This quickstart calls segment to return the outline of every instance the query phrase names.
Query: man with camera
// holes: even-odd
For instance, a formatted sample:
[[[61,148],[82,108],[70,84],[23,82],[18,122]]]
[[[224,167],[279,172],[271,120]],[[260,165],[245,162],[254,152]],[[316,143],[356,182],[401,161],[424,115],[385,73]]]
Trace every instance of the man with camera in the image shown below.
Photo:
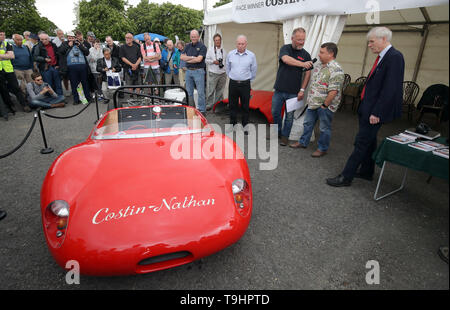
[[[67,73],[71,86],[74,103],[75,106],[81,102],[77,91],[78,84],[81,83],[83,88],[83,92],[87,100],[91,101],[90,91],[88,79],[89,69],[88,62],[86,57],[89,55],[89,51],[84,44],[81,43],[75,36],[73,32],[68,32],[67,35],[68,41],[63,42],[57,52],[61,55],[60,71],[64,74]]]
[[[222,46],[222,39],[221,35],[217,33],[213,36],[214,44],[214,49],[208,49],[205,61],[208,66],[207,87],[207,101],[206,99],[207,106],[206,108],[208,112],[212,108],[215,103],[223,99],[223,94],[225,87],[227,79],[226,70],[224,64],[224,60],[226,57],[226,52]]]

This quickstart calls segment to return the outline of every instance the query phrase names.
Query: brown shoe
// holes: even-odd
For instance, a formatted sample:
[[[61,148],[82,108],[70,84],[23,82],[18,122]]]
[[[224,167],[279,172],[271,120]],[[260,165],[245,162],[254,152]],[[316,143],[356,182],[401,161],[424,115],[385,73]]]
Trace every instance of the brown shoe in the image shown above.
[[[280,146],[287,146],[288,144],[288,137],[282,136],[280,140]]]
[[[51,106],[51,108],[58,108],[66,106],[65,105],[65,103],[63,102],[55,104],[53,104]]]
[[[316,158],[321,157],[327,154],[327,152],[323,152],[319,150],[316,150],[315,152],[311,154],[311,156]]]
[[[305,150],[306,146],[303,145],[298,142],[296,142],[289,145],[289,147],[296,149],[300,148],[304,148]]]

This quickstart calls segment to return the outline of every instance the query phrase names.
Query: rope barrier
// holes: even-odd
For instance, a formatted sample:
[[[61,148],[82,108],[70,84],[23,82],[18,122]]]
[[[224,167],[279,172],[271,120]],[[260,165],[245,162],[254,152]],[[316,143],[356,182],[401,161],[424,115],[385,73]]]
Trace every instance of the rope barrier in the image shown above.
[[[6,158],[14,153],[22,147],[28,139],[35,126],[39,111],[38,111],[34,114],[34,118],[32,124],[25,137],[17,147],[5,154],[1,155],[0,154],[0,159]]]
[[[44,115],[51,118],[58,119],[67,119],[75,117],[79,115],[86,110],[93,101],[90,101],[85,107],[75,114],[74,115],[66,116],[57,116],[49,114],[48,114],[44,111],[42,111],[43,115]]]

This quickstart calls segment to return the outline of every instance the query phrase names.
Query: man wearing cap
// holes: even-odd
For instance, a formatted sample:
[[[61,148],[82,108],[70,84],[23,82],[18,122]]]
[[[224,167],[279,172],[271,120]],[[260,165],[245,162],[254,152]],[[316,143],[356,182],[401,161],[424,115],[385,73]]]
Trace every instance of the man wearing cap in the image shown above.
[[[185,77],[186,87],[189,97],[189,102],[194,103],[194,85],[198,93],[198,108],[201,113],[206,114],[205,81],[205,70],[206,66],[205,61],[207,50],[206,46],[201,42],[199,41],[200,37],[198,31],[194,29],[190,33],[190,38],[191,42],[186,45],[184,50],[180,57],[181,60],[186,62],[187,71]]]
[[[88,31],[90,32],[87,32],[87,43],[88,41],[92,48],[94,45],[96,37],[92,31]]]
[[[75,34],[72,32],[68,32],[67,35],[68,41],[62,43],[58,51],[61,56],[60,70],[64,75],[66,72],[70,81],[74,103],[75,106],[81,102],[77,91],[78,84],[81,82],[83,88],[83,92],[87,100],[91,102],[90,90],[88,80],[89,68],[87,58],[86,58],[89,54],[89,50],[75,38]]]

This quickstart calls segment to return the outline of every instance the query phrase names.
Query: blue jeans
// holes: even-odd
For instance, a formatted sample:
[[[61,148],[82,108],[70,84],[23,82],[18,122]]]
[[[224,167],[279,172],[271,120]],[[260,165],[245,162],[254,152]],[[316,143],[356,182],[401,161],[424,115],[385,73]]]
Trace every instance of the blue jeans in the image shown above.
[[[201,113],[206,111],[205,84],[205,70],[203,69],[191,70],[187,69],[185,77],[186,89],[188,93],[189,97],[193,98],[194,90],[194,84],[196,88],[198,93],[198,109]]]
[[[318,149],[323,152],[327,151],[329,147],[331,136],[331,124],[334,114],[332,111],[327,108],[325,109],[320,107],[317,109],[307,109],[306,114],[303,125],[304,129],[303,135],[300,137],[299,143],[306,147],[309,143],[315,125],[318,119],[321,122],[319,127],[320,131],[320,136],[318,142]]]
[[[42,99],[36,100],[32,100],[31,105],[30,103],[31,106],[36,108],[41,107],[46,109],[51,108],[51,105],[63,102],[65,99],[63,95],[59,95],[56,97],[46,97]]]
[[[273,123],[278,125],[278,135],[280,136],[289,137],[290,135],[294,117],[294,111],[287,113],[285,119],[283,128],[282,123],[282,118],[281,114],[283,106],[286,100],[297,97],[297,94],[292,94],[284,92],[275,91],[272,100],[272,109]]]
[[[59,71],[54,68],[53,66],[49,66],[48,70],[44,71],[41,72],[44,82],[47,82],[58,95],[63,95],[61,80]]]

